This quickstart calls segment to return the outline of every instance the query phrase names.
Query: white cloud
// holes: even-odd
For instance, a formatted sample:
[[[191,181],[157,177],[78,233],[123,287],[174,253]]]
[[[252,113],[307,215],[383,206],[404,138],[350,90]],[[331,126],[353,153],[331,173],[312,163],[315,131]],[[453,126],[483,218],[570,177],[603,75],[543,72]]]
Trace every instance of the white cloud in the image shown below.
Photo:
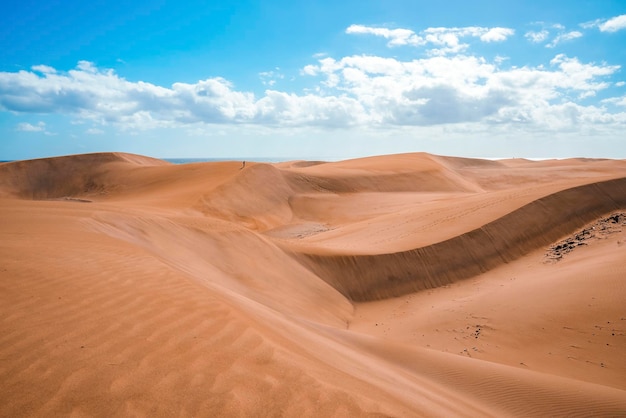
[[[276,66],[275,70],[258,73],[262,83],[267,86],[274,86],[278,80],[284,79],[284,74],[280,73],[280,68]]]
[[[597,19],[590,21],[582,23],[580,26],[585,29],[598,28],[602,32],[615,32],[621,30],[626,29],[626,13],[625,15],[621,15],[608,19]]]
[[[530,41],[534,43],[539,43],[543,42],[547,39],[549,35],[548,31],[544,29],[545,30],[537,31],[531,31],[527,32],[524,36]]]
[[[98,71],[96,67],[93,62],[82,60],[78,62],[77,67],[79,69],[85,72],[92,73],[97,73]]]
[[[581,23],[579,26],[585,29],[590,29],[598,27],[601,24],[606,20],[603,19],[597,19],[593,20]]]
[[[17,125],[15,129],[16,131],[29,132],[38,132],[42,133],[46,135],[57,135],[51,132],[46,129],[46,125],[43,121],[39,121],[36,125],[24,122]]]
[[[318,67],[316,65],[310,64],[308,65],[307,65],[300,71],[301,75],[305,75],[314,76],[316,75],[318,71]]]
[[[608,103],[620,106],[622,106],[626,107],[626,96],[621,96],[623,97],[618,97],[610,98],[602,100],[603,103]]]
[[[600,31],[605,32],[615,32],[621,30],[626,29],[626,14],[614,17],[598,25]]]
[[[561,114],[556,102],[564,100],[579,100],[609,87],[609,83],[597,80],[618,71],[618,66],[601,66],[580,63],[577,59],[558,54],[551,62],[551,69],[526,67],[503,70],[481,58],[463,56],[449,57],[442,56],[404,62],[391,58],[360,56],[346,57],[342,59],[321,62],[312,72],[333,79],[334,88],[353,98],[363,105],[370,123],[396,125],[426,125],[474,122],[539,124],[544,127],[550,126],[546,120],[550,115]]]
[[[85,133],[91,135],[99,135],[104,134],[104,131],[102,129],[96,128],[90,128],[86,130]]]
[[[84,121],[97,126],[110,126],[131,132],[165,127],[199,131],[207,125],[239,126],[246,125],[261,129],[311,127],[329,128],[366,127],[370,128],[473,124],[485,126],[524,126],[547,130],[565,129],[562,120],[581,124],[604,123],[623,123],[626,115],[579,103],[612,86],[608,78],[619,70],[620,66],[588,63],[558,53],[547,66],[505,67],[499,57],[491,61],[481,57],[460,55],[444,55],[408,60],[377,56],[355,55],[340,58],[324,57],[302,69],[302,76],[311,77],[316,86],[300,94],[268,89],[259,97],[250,92],[237,90],[229,80],[217,77],[190,83],[175,83],[169,87],[143,82],[129,82],[111,70],[102,70],[85,61],[69,72],[51,71],[0,72],[0,109],[18,113],[53,113],[70,115],[77,121]],[[481,36],[481,28],[465,28],[454,33],[448,29],[432,30],[428,35],[441,37],[444,49],[456,46],[453,36]],[[45,132],[45,123],[35,125],[19,124],[19,130]],[[91,127],[85,133],[100,134],[100,129]],[[276,75],[269,71],[267,77]]]
[[[344,127],[364,123],[366,112],[362,105],[356,99],[344,96],[321,96],[312,94],[301,96],[278,91],[268,90],[265,96],[257,102],[258,113],[255,118],[255,122],[272,125],[295,126],[311,126]]]
[[[74,115],[77,119],[88,120],[102,125],[113,124],[125,130],[140,130],[198,124],[265,124],[290,126],[301,125],[349,126],[359,120],[359,114],[363,112],[354,98],[335,96],[296,95],[269,90],[259,99],[249,92],[237,91],[229,81],[219,77],[202,80],[194,84],[175,83],[169,88],[143,82],[130,82],[120,77],[111,70],[100,70],[91,63],[81,62],[77,68],[66,73],[0,72],[0,109],[23,113],[60,113]],[[44,130],[43,126],[21,125],[22,130]]]
[[[388,45],[390,46],[413,45],[413,46],[424,45],[424,41],[421,37],[416,35],[412,30],[404,29],[394,29],[370,27],[353,24],[346,29],[346,34],[369,34],[382,37],[389,40]]]
[[[547,24],[544,22],[535,22],[532,24],[541,26],[541,30],[536,31],[532,30],[525,33],[525,38],[532,43],[545,43],[551,36],[551,32],[554,36],[551,41],[544,46],[548,48],[553,48],[560,44],[560,43],[583,37],[585,35],[581,32],[576,30],[565,32],[565,26],[561,24]],[[581,27],[586,28],[593,24],[591,21],[580,25]]]
[[[564,41],[568,41],[570,40],[579,38],[583,36],[582,32],[576,31],[570,31],[572,32],[563,33],[556,36],[551,42],[546,45],[546,47],[552,48]]]
[[[462,43],[460,38],[471,37],[478,38],[484,42],[500,42],[505,40],[516,32],[512,29],[500,27],[489,28],[481,27],[465,27],[461,28],[453,27],[438,27],[428,28],[422,31],[418,34],[411,30],[407,29],[392,29],[359,25],[352,25],[346,29],[346,34],[366,34],[383,37],[389,40],[388,45],[389,47],[406,45],[415,46],[431,45],[435,47],[428,52],[432,55],[443,55],[462,52],[470,46],[466,43]]]
[[[44,73],[48,73],[53,74],[57,71],[54,68],[46,65],[36,65],[31,67],[32,70],[37,72]]]
[[[430,51],[433,55],[455,54],[461,52],[468,48],[469,44],[460,42],[460,38],[471,35],[480,36],[474,28],[466,28],[462,29],[456,28],[447,28],[442,27],[438,28],[429,28],[424,31],[426,40],[430,43],[441,48],[436,48]]]
[[[509,57],[504,56],[496,55],[494,59],[494,62],[497,64],[501,64],[511,59]]]
[[[40,121],[35,125],[28,123],[19,123],[16,128],[17,131],[32,132],[41,132],[45,131],[45,123]]]
[[[499,42],[504,41],[510,36],[514,35],[515,31],[509,28],[496,27],[490,29],[485,33],[480,36],[480,39],[484,42]]]

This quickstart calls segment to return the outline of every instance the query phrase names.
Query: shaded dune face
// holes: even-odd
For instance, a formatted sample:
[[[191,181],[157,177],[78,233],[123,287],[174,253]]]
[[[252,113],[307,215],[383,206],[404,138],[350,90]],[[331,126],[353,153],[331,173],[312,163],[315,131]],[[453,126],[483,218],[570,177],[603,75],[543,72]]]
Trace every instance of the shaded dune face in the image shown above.
[[[133,167],[160,165],[169,164],[164,161],[136,155],[116,153],[98,153],[23,161],[0,164],[0,194],[38,200],[71,197],[106,195],[120,186],[115,180],[116,171],[125,171]]]
[[[626,295],[626,221],[615,213],[626,211],[626,161],[577,159],[534,162],[520,159],[495,161],[438,156],[421,153],[392,155],[335,162],[286,162],[274,164],[234,161],[177,165],[133,154],[101,153],[0,164],[0,416],[497,416],[622,416],[626,410],[626,323],[623,305]],[[612,227],[546,263],[545,250],[560,242],[576,241],[576,231],[610,223]]]
[[[356,301],[367,301],[399,296],[417,291],[443,286],[466,278],[475,276],[543,247],[572,232],[578,228],[604,215],[626,207],[626,179],[617,179],[568,189],[543,197],[481,227],[453,238],[424,247],[388,254],[364,255],[328,255],[305,253],[297,253],[296,257],[349,298]]]

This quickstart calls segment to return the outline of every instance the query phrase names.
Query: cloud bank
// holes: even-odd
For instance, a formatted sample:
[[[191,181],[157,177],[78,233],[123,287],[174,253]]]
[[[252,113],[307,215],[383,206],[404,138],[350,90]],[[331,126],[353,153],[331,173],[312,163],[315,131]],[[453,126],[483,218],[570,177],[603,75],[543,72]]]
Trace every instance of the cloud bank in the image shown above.
[[[508,61],[498,56],[491,60],[467,53],[469,38],[482,43],[503,42],[516,33],[513,29],[498,27],[428,28],[418,33],[408,29],[396,29],[351,25],[345,31],[351,35],[368,35],[385,38],[389,47],[426,47],[423,58],[407,59],[369,55],[351,55],[338,58],[322,55],[301,70],[300,76],[314,87],[298,92],[276,89],[276,81],[285,79],[280,68],[260,73],[260,80],[267,88],[261,95],[242,90],[223,77],[212,77],[192,83],[177,82],[167,87],[141,81],[128,81],[111,69],[100,68],[88,61],[80,61],[73,70],[65,71],[41,64],[19,72],[0,72],[0,110],[21,114],[68,114],[75,122],[91,122],[90,134],[101,134],[103,126],[112,126],[122,131],[142,131],[161,128],[186,128],[191,130],[207,125],[256,126],[272,129],[285,127],[334,129],[359,127],[369,129],[469,125],[483,129],[510,128],[550,132],[597,128],[623,130],[626,120],[623,96],[607,97],[606,90],[617,85],[609,80],[621,69],[619,65],[581,62],[578,58],[556,52],[549,62],[535,66],[504,66]],[[559,33],[546,46],[554,47],[562,42],[584,36],[579,32],[552,25]],[[541,43],[549,40],[549,30],[529,31],[523,36],[531,43]],[[621,16],[596,24],[600,29],[620,27],[622,20]],[[20,124],[17,129],[22,131],[45,132],[45,125]],[[603,101],[590,100],[603,91]]]
[[[96,68],[92,63],[80,62],[76,68],[65,73],[48,67],[44,72],[38,65],[30,71],[0,72],[0,105],[4,111],[27,113],[62,113],[103,125],[113,124],[125,129],[146,129],[193,124],[260,124],[272,126],[313,126],[334,127],[399,125],[420,126],[466,122],[505,123],[522,123],[549,126],[565,107],[576,109],[574,117],[568,118],[569,124],[597,118],[602,113],[604,120],[623,121],[624,114],[604,113],[601,108],[580,103],[584,98],[591,97],[610,86],[605,77],[614,74],[620,66],[584,63],[559,53],[551,61],[548,67],[500,68],[498,64],[471,55],[438,56],[408,61],[375,56],[357,55],[336,59],[327,57],[303,68],[303,75],[318,79],[318,88],[313,92],[298,94],[268,89],[260,98],[249,92],[239,91],[227,80],[219,77],[201,80],[196,83],[176,83],[166,87],[140,81],[136,82],[127,81],[112,70]]]

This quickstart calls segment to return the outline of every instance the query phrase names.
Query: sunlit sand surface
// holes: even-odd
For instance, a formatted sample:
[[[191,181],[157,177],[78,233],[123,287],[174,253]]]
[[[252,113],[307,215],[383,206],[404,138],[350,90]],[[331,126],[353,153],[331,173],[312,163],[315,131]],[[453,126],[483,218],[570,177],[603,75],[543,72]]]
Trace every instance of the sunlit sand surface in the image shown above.
[[[329,163],[297,161],[269,164],[237,161],[176,165],[135,154],[101,153],[0,164],[0,417],[99,416],[195,417],[202,416],[440,416],[625,416],[626,408],[626,161],[578,159],[537,161],[460,159],[419,153],[375,157]]]

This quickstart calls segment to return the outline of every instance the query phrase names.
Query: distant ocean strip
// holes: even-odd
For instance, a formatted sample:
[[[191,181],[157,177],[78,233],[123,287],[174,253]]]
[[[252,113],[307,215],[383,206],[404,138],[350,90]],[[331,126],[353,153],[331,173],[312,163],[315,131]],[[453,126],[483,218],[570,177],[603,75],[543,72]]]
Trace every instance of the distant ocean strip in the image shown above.
[[[302,160],[302,158],[160,158],[163,160],[175,164],[201,163],[202,162],[214,162],[237,161],[244,161],[267,163],[276,163],[280,162]]]
[[[276,163],[290,161],[297,161],[303,159],[298,157],[290,158],[233,158],[210,158],[206,157],[194,158],[164,158],[154,157],[174,164],[185,164],[192,163],[213,162],[240,161],[258,162],[263,163]],[[315,159],[315,161],[338,161],[342,158],[321,158],[319,159]],[[23,161],[21,160],[4,160],[0,159],[0,163],[5,163],[17,161]],[[53,158],[51,157],[42,157],[45,158]]]

